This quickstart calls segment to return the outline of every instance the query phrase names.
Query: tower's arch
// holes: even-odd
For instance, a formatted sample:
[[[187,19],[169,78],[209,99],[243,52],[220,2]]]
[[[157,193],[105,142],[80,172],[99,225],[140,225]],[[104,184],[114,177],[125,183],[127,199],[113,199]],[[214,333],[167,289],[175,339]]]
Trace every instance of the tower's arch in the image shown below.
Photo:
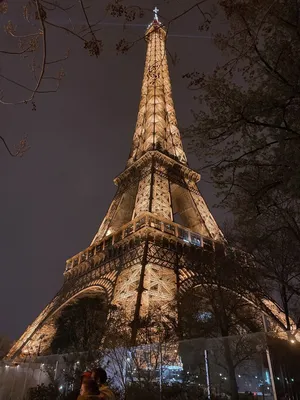
[[[252,307],[258,311],[257,318],[261,320],[263,314],[269,319],[273,327],[277,330],[286,331],[286,317],[282,309],[278,303],[262,297],[258,297],[249,292],[245,292],[241,293],[239,291],[235,291],[234,288],[226,286],[225,282],[221,287],[221,289],[239,297],[246,302]],[[181,283],[178,294],[178,301],[180,302],[182,298],[198,288],[209,287],[213,289],[217,285],[202,278],[201,273],[194,273],[184,279]],[[295,325],[291,319],[291,326]]]
[[[92,280],[87,283],[85,282],[79,282],[72,290],[67,292],[63,295],[59,293],[48,305],[34,322],[33,324],[29,326],[20,339],[11,349],[7,357],[17,357],[15,356],[26,357],[31,355],[46,354],[56,331],[55,322],[64,308],[81,298],[95,296],[102,298],[107,310],[112,300],[114,283],[107,277],[98,279]]]

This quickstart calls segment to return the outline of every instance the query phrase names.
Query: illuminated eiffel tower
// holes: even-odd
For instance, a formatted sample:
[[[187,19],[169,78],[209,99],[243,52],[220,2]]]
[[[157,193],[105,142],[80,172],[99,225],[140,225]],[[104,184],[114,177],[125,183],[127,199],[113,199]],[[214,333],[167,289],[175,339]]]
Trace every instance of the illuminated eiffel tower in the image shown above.
[[[67,261],[64,274],[65,280],[60,291],[14,345],[7,357],[12,358],[26,354],[45,353],[55,332],[53,322],[63,307],[79,296],[85,296],[95,291],[104,296],[108,304],[115,304],[125,309],[131,321],[133,339],[137,335],[139,319],[151,308],[167,312],[170,305],[174,304],[176,295],[185,292],[194,286],[197,281],[196,272],[188,268],[185,255],[194,248],[201,248],[205,251],[214,251],[215,247],[223,243],[223,236],[200,193],[196,184],[200,179],[199,174],[189,168],[177,124],[173,101],[165,47],[166,31],[158,19],[156,8],[154,19],[146,31],[147,53],[141,94],[141,98],[131,152],[125,169],[114,181],[118,188],[116,194],[100,227],[89,247]]]

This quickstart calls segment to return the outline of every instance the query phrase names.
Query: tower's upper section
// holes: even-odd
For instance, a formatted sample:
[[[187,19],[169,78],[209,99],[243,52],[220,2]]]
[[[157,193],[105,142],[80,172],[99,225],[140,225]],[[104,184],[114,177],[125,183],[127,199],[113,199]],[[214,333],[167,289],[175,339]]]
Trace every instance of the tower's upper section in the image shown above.
[[[132,147],[128,162],[128,166],[130,165],[148,151],[153,150],[158,150],[168,155],[183,164],[187,163],[186,156],[184,152],[180,135],[177,125],[176,115],[172,98],[171,86],[167,60],[165,43],[166,39],[166,32],[162,25],[159,21],[157,15],[158,10],[155,7],[155,14],[153,22],[148,27],[145,37],[148,43],[145,67],[139,109]]]
[[[188,167],[177,124],[171,90],[171,86],[165,49],[166,31],[158,19],[156,8],[154,19],[146,31],[147,51],[145,68],[138,117],[131,151],[126,168],[114,181],[119,188],[99,229],[92,242],[92,246],[104,240],[113,240],[114,235],[118,233],[117,242],[134,233],[133,227],[137,226],[138,231],[141,226],[137,219],[149,217],[157,221],[163,221],[166,226],[165,232],[175,232],[173,223],[178,223],[182,229],[189,229],[194,235],[198,235],[215,240],[222,240],[222,234],[206,205],[197,187],[200,175]]]

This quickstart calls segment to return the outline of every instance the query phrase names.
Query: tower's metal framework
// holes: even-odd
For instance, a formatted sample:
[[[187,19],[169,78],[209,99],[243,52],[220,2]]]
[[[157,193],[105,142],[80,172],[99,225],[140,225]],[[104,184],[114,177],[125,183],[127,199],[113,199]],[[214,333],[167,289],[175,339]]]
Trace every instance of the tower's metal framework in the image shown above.
[[[200,176],[188,167],[179,132],[172,97],[170,80],[165,49],[166,32],[156,16],[146,31],[147,51],[138,117],[130,156],[125,170],[114,181],[118,188],[116,194],[106,215],[90,246],[67,261],[64,274],[65,280],[62,288],[12,348],[8,356],[12,358],[21,354],[42,352],[46,350],[55,331],[53,322],[59,310],[75,297],[93,290],[102,292],[108,302],[123,307],[131,321],[133,338],[137,333],[139,318],[147,313],[150,308],[166,310],[175,302],[176,294],[185,292],[197,283],[197,271],[189,266],[188,253],[197,248],[210,252],[223,245],[223,236],[200,193],[197,186]]]

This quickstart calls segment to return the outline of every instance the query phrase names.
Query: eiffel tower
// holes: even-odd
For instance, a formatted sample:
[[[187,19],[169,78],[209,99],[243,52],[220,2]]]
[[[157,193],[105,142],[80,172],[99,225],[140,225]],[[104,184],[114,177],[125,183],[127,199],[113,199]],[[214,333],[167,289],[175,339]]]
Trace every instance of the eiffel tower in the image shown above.
[[[139,318],[151,308],[166,310],[175,300],[176,294],[185,292],[195,284],[195,273],[187,267],[184,257],[185,252],[193,248],[202,248],[207,251],[214,251],[215,247],[224,243],[223,235],[208,208],[197,187],[201,175],[189,168],[178,128],[172,96],[166,53],[166,31],[157,16],[158,8],[154,8],[154,21],[149,25],[145,35],[147,50],[138,116],[130,155],[125,169],[114,181],[118,188],[115,196],[99,229],[89,247],[67,261],[64,276],[65,280],[61,289],[11,349],[8,358],[13,358],[28,354],[41,354],[46,351],[55,332],[53,321],[63,307],[78,296],[83,296],[95,291],[105,296],[107,303],[118,305],[128,312],[132,320],[132,333],[133,337],[137,334]]]

